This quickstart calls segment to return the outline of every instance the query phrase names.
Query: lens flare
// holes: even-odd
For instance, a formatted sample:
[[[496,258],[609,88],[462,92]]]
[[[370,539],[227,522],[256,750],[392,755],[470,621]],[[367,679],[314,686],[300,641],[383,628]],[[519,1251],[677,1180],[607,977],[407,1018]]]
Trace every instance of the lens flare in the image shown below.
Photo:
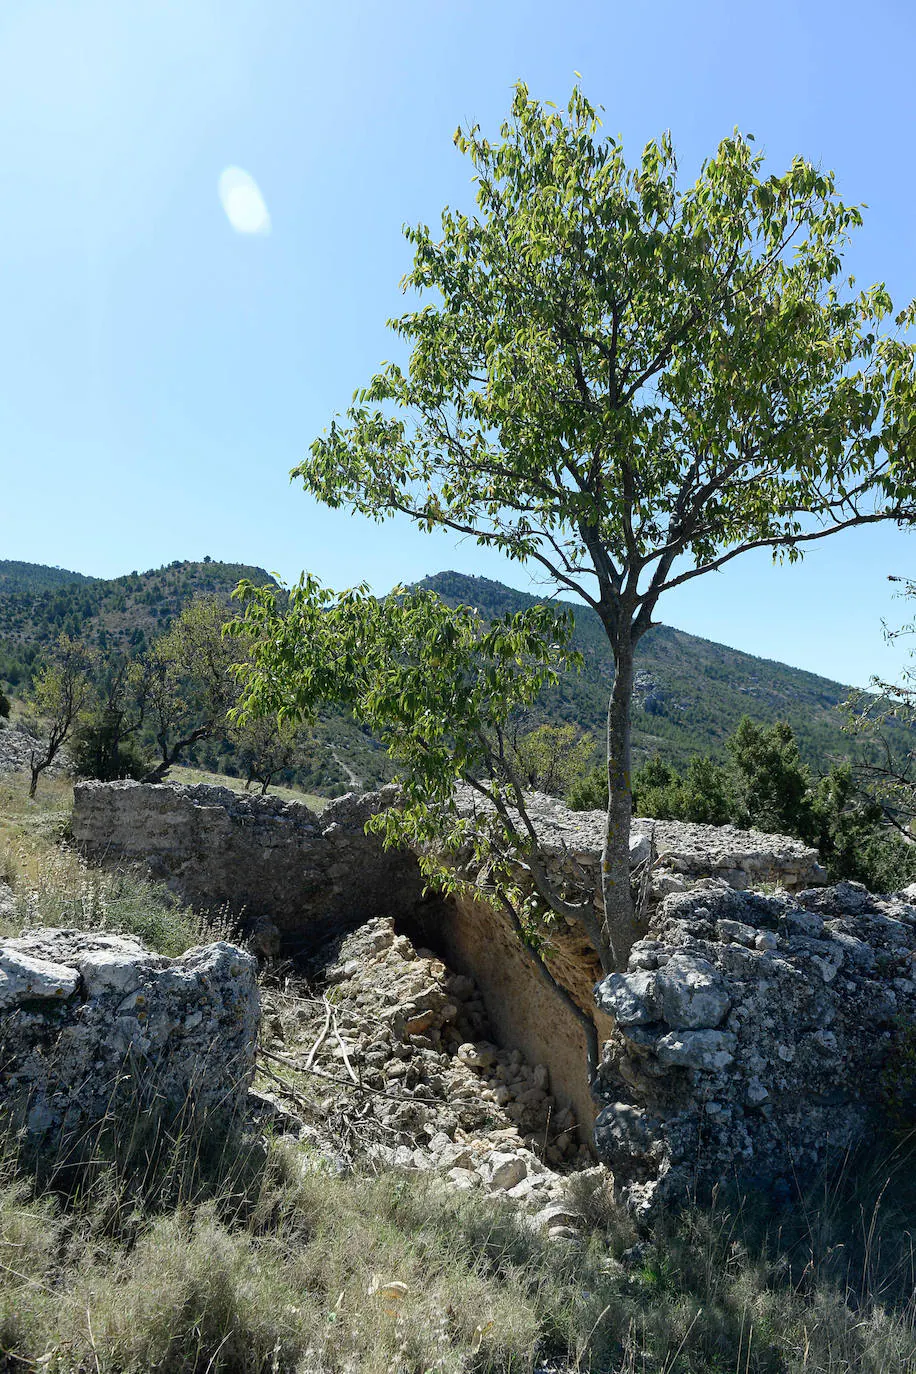
[[[261,192],[255,180],[249,173],[238,167],[228,167],[221,174],[219,180],[219,195],[222,206],[231,225],[236,232],[248,235],[269,234],[271,227],[270,215]]]

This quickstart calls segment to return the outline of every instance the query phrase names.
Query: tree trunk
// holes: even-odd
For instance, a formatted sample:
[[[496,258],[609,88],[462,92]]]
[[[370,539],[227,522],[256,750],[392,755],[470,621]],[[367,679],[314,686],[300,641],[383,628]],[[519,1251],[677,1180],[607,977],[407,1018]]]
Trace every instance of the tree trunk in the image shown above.
[[[638,936],[635,910],[631,892],[629,843],[632,814],[631,770],[631,700],[634,674],[633,647],[628,638],[626,643],[617,647],[614,685],[608,708],[607,735],[608,806],[602,860],[602,890],[605,930],[615,969],[625,969],[630,948]]]

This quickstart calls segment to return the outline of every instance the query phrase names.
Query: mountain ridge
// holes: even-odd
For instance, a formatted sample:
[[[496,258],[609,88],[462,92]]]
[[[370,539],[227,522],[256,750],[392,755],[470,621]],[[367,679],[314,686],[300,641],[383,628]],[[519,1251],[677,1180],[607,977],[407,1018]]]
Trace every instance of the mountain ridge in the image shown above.
[[[659,624],[650,629],[638,648],[633,717],[634,752],[638,760],[657,753],[680,767],[697,753],[718,753],[744,714],[761,724],[784,718],[794,728],[804,759],[820,770],[852,753],[852,741],[843,732],[839,706],[851,689],[832,679]],[[85,638],[103,650],[137,653],[166,628],[193,596],[206,593],[226,599],[242,576],[261,584],[274,581],[264,569],[240,563],[176,560],[159,568],[106,580],[43,565],[0,560],[0,675],[13,689],[26,687],[33,666],[61,631]],[[601,740],[614,669],[610,649],[597,615],[585,606],[549,599],[558,610],[571,610],[575,621],[574,644],[583,656],[582,672],[565,674],[532,713],[532,723],[571,723]],[[517,611],[546,600],[488,578],[444,570],[416,583],[436,591],[448,604],[471,604],[487,617]],[[367,754],[365,738],[355,725],[343,731],[339,719],[335,722],[333,746],[348,763],[357,760],[368,781],[380,781],[386,772],[377,753]]]
[[[697,753],[718,753],[744,714],[764,725],[783,718],[793,727],[805,760],[821,768],[852,753],[851,741],[843,731],[839,707],[852,689],[822,675],[747,653],[663,624],[655,624],[637,646],[633,720],[634,753],[641,759],[656,752],[680,765]],[[541,720],[576,724],[601,737],[614,672],[610,647],[597,615],[588,607],[550,598],[549,604],[574,615],[573,643],[585,659],[581,674],[566,674],[560,686],[547,694]],[[449,604],[473,604],[487,617],[545,603],[545,599],[485,578],[448,571],[424,578],[418,585],[434,590]]]

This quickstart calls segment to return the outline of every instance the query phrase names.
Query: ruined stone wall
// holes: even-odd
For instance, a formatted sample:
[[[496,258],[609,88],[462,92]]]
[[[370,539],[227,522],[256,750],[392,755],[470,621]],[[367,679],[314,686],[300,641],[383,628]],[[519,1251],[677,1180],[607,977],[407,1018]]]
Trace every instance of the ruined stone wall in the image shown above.
[[[542,982],[504,915],[471,897],[463,896],[445,903],[423,930],[424,937],[453,967],[476,978],[493,1023],[503,1041],[518,1047],[530,1061],[546,1064],[559,1101],[572,1107],[580,1124],[589,1128],[597,1111],[588,1080],[585,1036],[577,1019]],[[710,826],[636,820],[630,855],[635,866],[656,853],[649,892],[651,912],[665,893],[685,890],[700,878],[711,878],[740,891],[765,882],[791,890],[825,881],[816,851],[791,838]],[[553,798],[533,794],[528,803],[546,867],[560,887],[592,887],[596,909],[600,911],[600,859],[605,818],[600,812],[572,812]],[[578,923],[571,920],[552,926],[541,949],[556,978],[595,1021],[600,1041],[613,1035],[614,1022],[594,1002],[594,987],[603,975],[597,956]],[[464,789],[459,794],[461,810],[470,816],[479,806],[476,794]]]
[[[291,949],[313,947],[332,933],[378,915],[392,916],[457,971],[474,977],[500,1043],[520,1050],[529,1062],[546,1065],[558,1104],[572,1108],[587,1137],[596,1111],[588,1082],[585,1039],[579,1022],[543,984],[504,916],[469,896],[447,901],[424,901],[416,862],[407,854],[385,854],[377,838],[363,834],[367,818],[393,799],[393,791],[341,798],[318,817],[303,804],[242,795],[220,788],[85,783],[77,786],[73,828],[78,847],[93,858],[143,862],[184,899],[202,907],[227,903],[232,910],[272,917]],[[636,821],[632,848],[634,864],[647,858],[651,830],[658,855],[652,877],[652,902],[708,876],[739,890],[767,881],[791,889],[824,881],[815,851],[791,839],[716,827]],[[531,811],[547,863],[559,881],[592,882],[597,905],[603,818],[600,813],[572,813],[550,797],[533,797]],[[555,975],[596,1022],[601,1040],[612,1040],[615,1021],[595,1007],[593,991],[602,974],[596,956],[577,924],[553,927],[545,951]]]
[[[187,902],[203,909],[223,906],[253,922],[265,916],[275,923],[291,949],[348,928],[377,913],[396,915],[410,911],[422,900],[422,885],[417,864],[410,855],[384,852],[379,840],[363,831],[369,817],[392,802],[393,789],[359,796],[350,794],[330,804],[320,816],[302,803],[242,794],[216,787],[83,782],[76,785],[72,836],[82,853],[96,861],[140,863]]]
[[[893,1087],[895,1055],[902,1051],[901,1072],[906,1079],[907,1029],[916,1023],[916,909],[905,893],[877,898],[851,882],[790,896],[735,892],[707,883],[664,899],[646,938],[633,946],[627,971],[606,977],[597,989],[598,1004],[616,1025],[605,1047],[601,1089],[607,1102],[595,1125],[599,1156],[612,1168],[620,1195],[638,1212],[728,1183],[788,1195],[863,1141],[880,1121],[886,1093]]]
[[[636,865],[654,854],[650,897],[652,905],[669,892],[685,890],[693,880],[703,877],[715,877],[737,891],[772,885],[791,892],[826,883],[826,876],[816,850],[793,838],[731,827],[638,818],[632,822],[631,863]],[[596,908],[600,908],[600,863],[606,819],[602,811],[573,812],[557,799],[533,792],[527,799],[527,810],[537,835],[542,860],[556,881],[576,889],[592,889]],[[458,788],[458,807],[465,816],[485,816],[490,808],[469,788]]]

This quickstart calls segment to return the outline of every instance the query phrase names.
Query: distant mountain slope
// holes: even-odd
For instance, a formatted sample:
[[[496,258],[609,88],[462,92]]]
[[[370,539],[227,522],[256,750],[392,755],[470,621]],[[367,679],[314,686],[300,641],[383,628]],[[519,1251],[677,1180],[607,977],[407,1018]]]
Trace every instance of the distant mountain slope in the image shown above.
[[[847,688],[826,678],[723,646],[666,626],[657,626],[645,636],[638,651],[634,719],[634,748],[639,759],[656,752],[679,765],[695,754],[717,751],[745,714],[762,723],[784,718],[792,725],[805,758],[819,770],[852,752],[837,706],[846,696]],[[26,690],[32,667],[62,631],[84,638],[101,649],[137,653],[157,637],[196,595],[211,594],[226,599],[243,576],[261,584],[272,581],[265,570],[242,564],[178,561],[160,568],[106,580],[39,565],[5,561],[0,562],[0,687],[5,680],[16,694]],[[575,642],[585,661],[581,674],[568,674],[545,698],[533,721],[573,722],[602,740],[613,669],[609,647],[597,617],[590,610],[560,602],[576,614]],[[353,773],[367,786],[386,779],[392,770],[385,754],[343,712],[325,712],[314,731],[322,760],[304,782],[313,790],[342,791]],[[451,604],[473,604],[486,616],[518,611],[538,602],[538,598],[484,578],[444,571],[423,581]],[[207,744],[196,761],[208,767],[220,767],[216,752]]]
[[[177,561],[160,568],[111,579],[98,579],[36,564],[0,562],[0,688],[5,682],[15,696],[27,694],[33,669],[62,632],[83,639],[105,653],[136,655],[153,642],[196,595],[214,595],[227,602],[239,579],[248,578],[260,586],[273,580],[265,570],[245,564]],[[337,795],[358,779],[357,786],[372,786],[391,777],[391,768],[386,755],[343,711],[323,712],[314,730],[312,756],[298,771],[295,780],[310,790]],[[218,770],[226,764],[222,739],[204,740],[192,754],[192,762]]]
[[[0,560],[0,592],[14,591],[37,592],[70,584],[93,582],[99,580],[83,574],[60,568],[11,560]]]
[[[206,594],[226,599],[243,576],[263,584],[272,580],[263,569],[241,564],[177,561],[160,568],[111,579],[90,578],[64,570],[23,563],[0,562],[0,648],[6,659],[0,659],[0,676],[4,676],[4,666],[19,657],[29,663],[62,632],[85,639],[102,648],[141,648],[159,635],[195,596]]]
[[[818,767],[850,754],[851,740],[844,734],[838,704],[846,698],[849,688],[809,672],[759,658],[660,624],[648,632],[638,648],[634,717],[634,749],[640,757],[657,752],[673,762],[682,762],[698,752],[716,751],[745,714],[761,724],[783,719],[791,724],[806,760]],[[613,668],[609,645],[597,616],[588,608],[560,601],[557,607],[574,611],[576,626],[574,641],[585,661],[581,674],[567,674],[559,686],[544,696],[542,719],[573,722],[602,737]],[[445,572],[427,578],[420,584],[432,589],[451,605],[462,603],[477,607],[486,617],[520,610],[537,603],[538,598],[484,578]]]

